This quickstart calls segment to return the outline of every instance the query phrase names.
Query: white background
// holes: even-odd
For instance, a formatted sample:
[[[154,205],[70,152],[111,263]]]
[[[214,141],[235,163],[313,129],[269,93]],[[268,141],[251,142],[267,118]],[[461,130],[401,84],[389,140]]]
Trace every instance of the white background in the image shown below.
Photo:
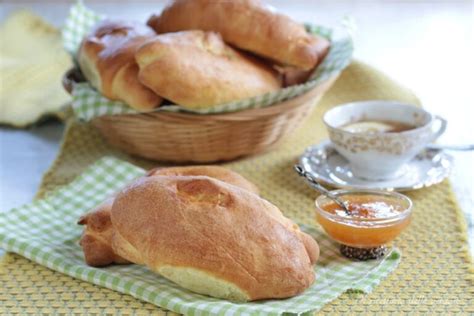
[[[425,108],[448,119],[448,130],[439,142],[453,144],[474,143],[474,82],[473,78],[474,36],[474,5],[472,1],[268,1],[277,8],[299,20],[336,27],[346,14],[354,18],[357,25],[355,57],[364,61],[382,70],[398,82],[414,90],[421,100]],[[63,128],[60,123],[50,123],[28,130],[18,130],[0,127],[0,212],[30,201],[37,189],[42,174],[52,162],[57,152]],[[471,253],[474,253],[474,153],[454,153],[456,165],[451,179],[469,226]],[[159,11],[164,2],[155,1],[85,1],[88,6],[111,17],[126,19],[144,20],[153,12]],[[60,27],[72,1],[0,1],[0,21],[12,11],[19,8],[28,8]]]

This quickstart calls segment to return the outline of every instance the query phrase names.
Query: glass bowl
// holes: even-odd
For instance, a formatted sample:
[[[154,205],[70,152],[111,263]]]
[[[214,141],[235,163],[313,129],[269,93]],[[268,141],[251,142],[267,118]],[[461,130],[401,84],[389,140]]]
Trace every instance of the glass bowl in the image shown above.
[[[315,202],[316,206],[316,219],[330,237],[341,244],[344,245],[357,248],[374,248],[382,246],[396,238],[407,226],[410,222],[412,210],[412,201],[406,196],[396,192],[356,189],[358,190],[335,190],[330,192],[344,201],[357,205],[366,205],[371,202],[390,206],[390,212],[385,212],[384,216],[376,217],[363,216],[354,211],[350,215],[342,211],[331,211],[331,207],[336,207],[334,201],[322,195],[317,198]]]

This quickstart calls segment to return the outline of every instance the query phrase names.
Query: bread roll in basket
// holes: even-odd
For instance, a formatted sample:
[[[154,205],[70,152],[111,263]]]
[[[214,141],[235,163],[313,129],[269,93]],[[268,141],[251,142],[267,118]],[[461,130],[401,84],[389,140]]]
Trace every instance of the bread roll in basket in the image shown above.
[[[136,65],[128,50],[123,50],[123,58],[112,57],[123,62],[129,74],[138,73],[138,80],[150,89],[146,91],[136,82],[136,74],[132,81],[141,99],[147,99],[150,105],[131,104],[135,109],[148,108],[157,102],[157,98],[162,97],[182,106],[210,107],[227,102],[230,95],[236,94],[239,100],[245,101],[251,97],[267,97],[267,93],[280,93],[281,79],[271,78],[278,68],[287,86],[300,78],[307,79],[310,73],[306,67],[311,60],[314,69],[322,61],[328,50],[329,44],[328,40],[306,31],[304,26],[281,14],[275,13],[256,0],[240,1],[233,2],[233,11],[228,17],[234,19],[243,12],[253,12],[257,15],[266,17],[261,23],[273,21],[271,25],[257,27],[260,22],[254,21],[256,30],[267,30],[259,36],[246,38],[245,34],[252,34],[249,30],[239,34],[239,40],[234,43],[234,37],[229,40],[234,46],[220,41],[220,31],[227,38],[232,30],[221,23],[201,26],[205,29],[204,41],[185,40],[186,36],[175,33],[160,34],[155,39],[135,51]],[[222,113],[202,114],[188,112],[156,111],[128,114],[104,115],[94,117],[91,122],[101,133],[108,143],[130,154],[154,160],[183,163],[188,162],[202,163],[229,160],[266,151],[277,145],[287,135],[300,125],[309,114],[319,99],[335,80],[339,72],[333,72],[315,85],[308,86],[284,101],[262,107]],[[119,77],[122,72],[117,72],[112,91],[119,101],[140,100],[123,93],[125,76]],[[83,81],[80,70],[72,69],[63,77],[63,85],[71,94],[75,83]],[[98,85],[88,79],[104,95],[107,81],[115,74],[102,65],[113,64],[108,61],[96,66],[104,71],[104,81]],[[160,16],[153,15],[148,22],[150,26],[159,26],[160,19],[166,19],[166,26],[173,29],[174,19],[164,15]],[[289,56],[276,55],[273,59],[260,59],[286,47],[296,48]],[[183,23],[175,26],[182,33],[204,33],[194,30],[195,25]],[[259,52],[266,47],[259,42],[272,40],[275,45],[272,51],[252,56],[253,51]],[[171,3],[171,8],[178,6],[172,12],[179,15],[181,4],[194,4],[193,0],[185,0]],[[128,28],[106,31],[125,37],[116,42],[128,41],[126,32]],[[208,7],[219,6],[219,2],[200,0],[199,4]],[[220,21],[224,21],[227,10],[219,9]],[[92,45],[97,46],[100,40],[91,34]],[[303,56],[305,67],[294,68]],[[87,56],[88,67],[98,56]],[[174,47],[169,45],[173,40],[183,47]],[[194,13],[206,16],[206,10],[199,10]],[[201,62],[202,68],[195,69],[193,64]],[[173,64],[179,75],[169,71]],[[209,104],[202,104],[205,99],[212,100]],[[130,41],[129,48],[139,41]],[[305,54],[301,55],[303,47],[307,45]],[[154,62],[152,58],[158,58],[161,64]],[[268,33],[277,28],[280,32]],[[156,97],[149,94],[152,89]],[[187,61],[181,62],[184,58],[191,58]],[[158,27],[157,33],[163,33]],[[299,46],[290,46],[297,42]],[[92,54],[101,54],[96,50]],[[276,63],[272,67],[270,60]],[[173,83],[170,78],[177,78]]]

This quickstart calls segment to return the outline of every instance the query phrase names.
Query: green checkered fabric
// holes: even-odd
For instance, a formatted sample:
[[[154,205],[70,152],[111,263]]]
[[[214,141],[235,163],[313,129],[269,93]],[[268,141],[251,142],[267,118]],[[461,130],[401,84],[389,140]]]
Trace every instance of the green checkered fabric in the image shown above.
[[[306,24],[306,28],[309,32],[323,36],[331,40],[331,47],[327,56],[305,83],[284,88],[274,92],[254,97],[228,103],[209,108],[197,110],[186,109],[178,105],[169,105],[160,107],[152,111],[179,111],[200,114],[209,114],[233,112],[248,109],[261,108],[293,98],[306,92],[330,78],[338,75],[342,70],[348,66],[352,58],[353,48],[352,38],[348,36],[337,39],[331,39],[332,30],[321,26]],[[112,101],[104,97],[88,83],[74,84],[72,93],[73,99],[72,106],[77,119],[87,121],[99,116],[108,115],[139,113],[122,102]],[[85,7],[81,1],[72,6],[63,34],[64,47],[74,56],[75,56],[83,37],[97,21],[103,20],[104,16],[96,13]]]
[[[7,251],[14,252],[51,269],[91,283],[130,295],[172,311],[189,315],[260,315],[264,313],[270,315],[280,315],[286,313],[302,314],[319,309],[326,303],[334,299],[344,292],[350,290],[369,292],[399,264],[400,252],[394,248],[384,259],[364,262],[355,262],[344,258],[339,254],[337,245],[315,229],[307,226],[301,228],[312,235],[320,245],[321,255],[315,270],[317,281],[301,295],[283,300],[270,300],[247,303],[236,303],[212,298],[190,292],[150,271],[146,267],[135,265],[119,265],[102,268],[95,268],[87,266],[84,261],[82,251],[78,243],[83,228],[76,224],[79,217],[134,179],[144,174],[145,170],[115,158],[105,157],[89,167],[85,172],[69,184],[49,194],[43,200],[37,200],[30,204],[0,214],[0,247]]]
[[[71,6],[69,15],[66,21],[65,26],[62,32],[63,42],[64,48],[71,54],[75,57],[78,50],[81,42],[83,38],[96,23],[106,18],[105,16],[94,12],[84,6],[83,2],[80,0],[75,5]]]

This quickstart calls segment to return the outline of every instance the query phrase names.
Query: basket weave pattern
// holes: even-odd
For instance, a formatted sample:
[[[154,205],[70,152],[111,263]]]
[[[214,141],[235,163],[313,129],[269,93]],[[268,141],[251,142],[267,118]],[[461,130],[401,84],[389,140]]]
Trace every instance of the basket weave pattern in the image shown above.
[[[300,125],[309,114],[323,94],[331,86],[335,79],[335,77],[301,95],[294,98],[269,107],[215,115],[201,115],[184,113],[162,112],[106,116],[102,116],[93,120],[93,124],[110,144],[130,154],[154,160],[178,162],[207,162],[231,160],[240,157],[265,151],[273,147]]]

